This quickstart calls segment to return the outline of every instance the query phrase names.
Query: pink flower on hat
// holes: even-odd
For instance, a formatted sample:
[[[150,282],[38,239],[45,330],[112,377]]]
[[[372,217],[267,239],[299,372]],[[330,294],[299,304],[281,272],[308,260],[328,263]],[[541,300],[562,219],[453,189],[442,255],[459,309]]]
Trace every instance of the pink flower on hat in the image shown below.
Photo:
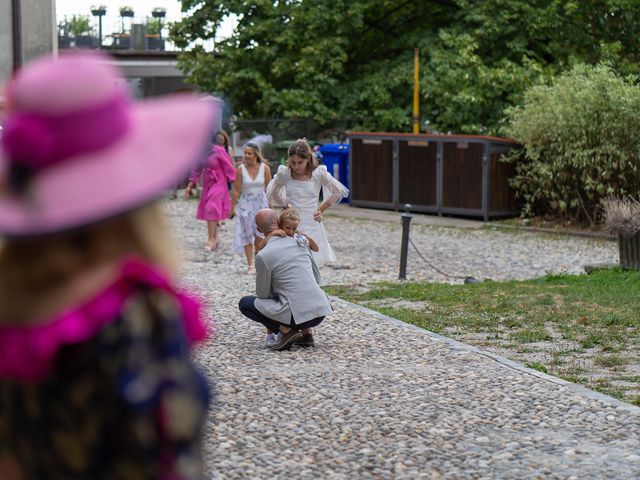
[[[39,116],[26,114],[20,114],[10,117],[4,127],[2,139],[2,145],[12,163],[36,170],[46,166],[50,163],[55,146],[55,137],[47,122]]]

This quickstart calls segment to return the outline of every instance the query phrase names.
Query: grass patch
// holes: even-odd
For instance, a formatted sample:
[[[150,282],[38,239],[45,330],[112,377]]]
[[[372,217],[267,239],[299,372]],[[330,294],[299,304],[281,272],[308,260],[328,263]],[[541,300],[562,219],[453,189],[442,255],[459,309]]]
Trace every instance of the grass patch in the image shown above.
[[[515,341],[519,343],[533,343],[552,340],[552,337],[548,334],[541,328],[526,328],[517,331],[511,334],[511,338]]]
[[[626,365],[629,363],[629,359],[619,356],[613,355],[603,356],[605,355],[600,355],[595,358],[594,363],[597,365],[604,367],[611,368],[619,366]]]
[[[586,377],[576,374],[556,374],[556,375],[565,380],[573,383],[582,384],[589,386],[588,384],[588,380]]]
[[[593,348],[601,344],[603,340],[600,334],[595,332],[592,332],[585,335],[577,338],[581,346],[586,349]]]
[[[595,357],[591,363],[602,369],[609,369],[619,375],[626,365],[638,362],[636,353],[640,347],[640,296],[636,294],[640,281],[640,272],[617,269],[602,269],[587,275],[552,275],[528,281],[486,282],[464,285],[418,282],[385,282],[370,284],[365,292],[354,286],[334,286],[326,288],[329,293],[353,302],[364,304],[387,315],[443,335],[454,336],[470,343],[479,342],[502,349],[507,341],[515,352],[525,353],[530,350],[528,345],[541,342],[552,345],[548,360],[531,362],[532,367],[589,386],[589,372],[562,371],[559,366],[587,356]],[[387,299],[397,299],[412,302],[428,301],[429,308],[377,306],[375,302]],[[609,390],[614,397],[621,394],[608,386],[598,386],[602,390]],[[615,355],[622,352],[630,352],[625,356]]]
[[[612,353],[616,353],[622,351],[624,347],[622,342],[621,342],[617,340],[611,340],[611,341],[604,343],[601,347],[603,352]]]
[[[544,373],[549,373],[548,369],[542,364],[538,362],[529,362],[525,363],[526,367],[537,370]]]
[[[598,381],[591,384],[587,385],[594,390],[621,400],[624,398],[624,390],[621,388],[612,386],[609,381]]]

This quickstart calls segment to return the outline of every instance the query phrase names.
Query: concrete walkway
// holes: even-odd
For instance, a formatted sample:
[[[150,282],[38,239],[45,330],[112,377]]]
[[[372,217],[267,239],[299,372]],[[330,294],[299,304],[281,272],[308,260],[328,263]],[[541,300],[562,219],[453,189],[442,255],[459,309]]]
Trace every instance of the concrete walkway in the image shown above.
[[[404,211],[383,210],[367,208],[352,207],[347,204],[339,204],[332,207],[326,212],[327,216],[337,216],[343,218],[350,218],[367,219],[382,222],[399,222]],[[423,214],[412,212],[412,224],[417,225],[423,225],[447,227],[468,228],[482,228],[485,223],[481,220]]]
[[[196,352],[197,360],[216,385],[216,399],[207,424],[206,457],[212,479],[345,479],[488,478],[529,479],[640,478],[640,409],[518,365],[499,357],[430,333],[341,300],[334,299],[335,312],[318,328],[316,349],[272,352],[262,348],[263,331],[236,311],[239,297],[253,292],[253,277],[246,275],[244,259],[231,251],[234,223],[229,221],[218,252],[204,253],[205,225],[194,220],[195,202],[175,201],[166,204],[186,256],[184,283],[201,292],[217,322],[218,335]],[[398,237],[397,212],[393,221],[357,220],[333,216],[326,220],[331,242],[345,268],[322,269],[332,283],[362,283],[362,279],[394,278],[397,264],[371,269],[368,262],[393,249],[384,235]],[[424,244],[435,235],[439,244],[473,243],[502,242],[510,248],[517,242],[537,251],[542,247],[568,258],[552,258],[552,263],[574,264],[574,252],[585,252],[585,258],[610,260],[615,253],[609,244],[576,239],[565,252],[562,240],[508,235],[483,230],[480,237],[461,235],[458,228],[425,228],[416,232],[416,243]],[[489,274],[500,257],[479,255],[480,273]],[[444,257],[439,258],[447,268],[455,268]],[[521,262],[530,273],[530,263]]]

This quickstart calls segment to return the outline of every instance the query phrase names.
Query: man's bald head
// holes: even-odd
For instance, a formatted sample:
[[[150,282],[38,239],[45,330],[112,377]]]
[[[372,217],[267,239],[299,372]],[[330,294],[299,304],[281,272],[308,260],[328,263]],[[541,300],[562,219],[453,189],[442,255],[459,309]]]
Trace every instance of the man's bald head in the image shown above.
[[[278,217],[277,213],[273,210],[269,208],[265,208],[258,211],[255,218],[256,224],[259,230],[265,235],[267,235],[271,232],[279,228],[278,225]]]

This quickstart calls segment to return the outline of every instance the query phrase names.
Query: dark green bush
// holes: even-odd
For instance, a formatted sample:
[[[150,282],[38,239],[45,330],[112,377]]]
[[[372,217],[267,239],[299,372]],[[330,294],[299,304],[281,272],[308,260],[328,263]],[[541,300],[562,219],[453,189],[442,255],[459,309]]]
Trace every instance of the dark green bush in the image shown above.
[[[508,111],[509,125],[504,132],[524,145],[524,149],[509,156],[504,160],[515,162],[517,174],[511,183],[523,201],[523,216],[550,214],[558,219],[593,224],[604,199],[612,195],[638,195],[640,184],[640,91],[631,78],[622,78],[605,65],[592,66],[580,65],[556,79],[550,86],[536,86],[526,92],[523,104]]]

